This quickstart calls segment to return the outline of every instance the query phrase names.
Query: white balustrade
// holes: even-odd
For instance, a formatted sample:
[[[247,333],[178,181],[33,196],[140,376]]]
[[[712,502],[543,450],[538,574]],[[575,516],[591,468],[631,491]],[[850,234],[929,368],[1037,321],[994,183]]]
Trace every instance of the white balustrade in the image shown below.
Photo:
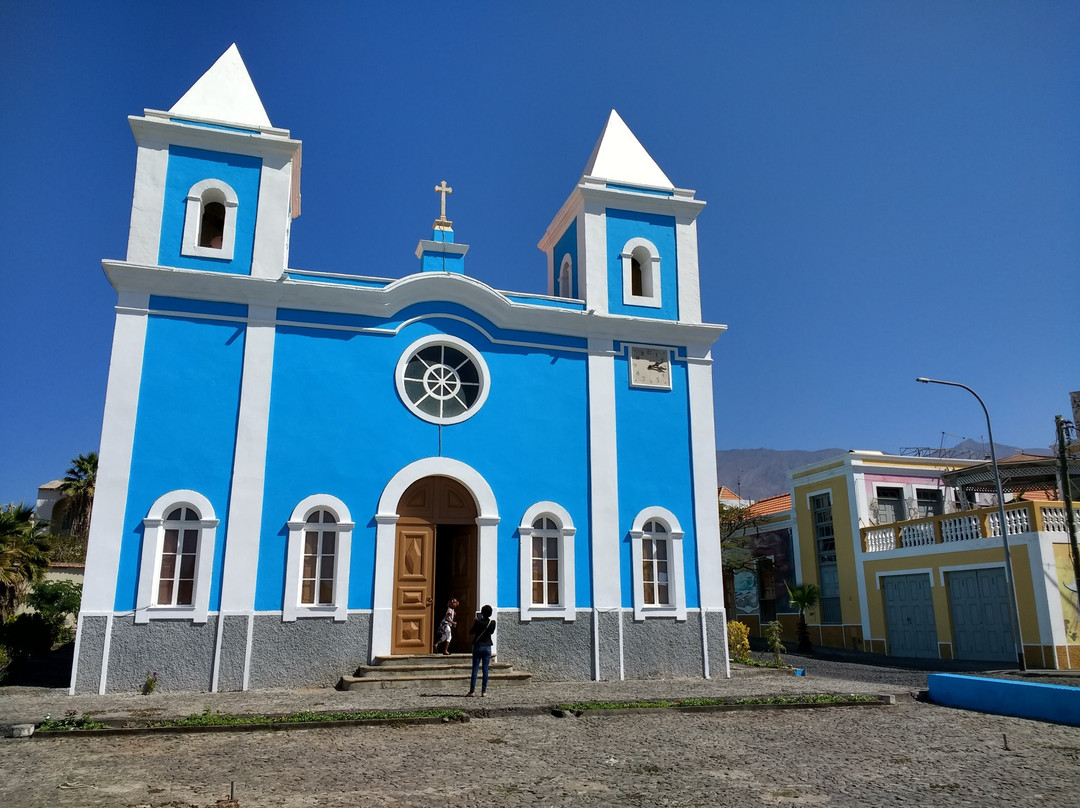
[[[979,521],[977,517],[969,515],[942,520],[942,537],[944,542],[951,542],[971,540],[980,538]]]
[[[1027,508],[1011,510],[1005,511],[1006,527],[1009,536],[1030,532],[1030,516]],[[989,528],[991,536],[1001,536],[1000,519],[998,512],[994,512],[989,515]]]
[[[931,545],[935,543],[935,534],[933,521],[929,522],[923,522],[901,526],[901,545],[904,547],[913,547]]]
[[[878,552],[892,550],[896,548],[895,539],[895,534],[893,528],[890,527],[886,528],[878,528],[867,531],[865,535],[866,545],[866,552]]]
[[[1048,532],[1058,532],[1067,533],[1067,517],[1065,509],[1056,507],[1042,507],[1042,511],[1043,529]]]

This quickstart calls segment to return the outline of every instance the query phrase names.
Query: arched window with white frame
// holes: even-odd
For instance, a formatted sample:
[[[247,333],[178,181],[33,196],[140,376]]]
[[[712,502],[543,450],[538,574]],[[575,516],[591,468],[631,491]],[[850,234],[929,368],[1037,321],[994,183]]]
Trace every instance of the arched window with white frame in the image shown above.
[[[682,541],[684,533],[675,515],[662,507],[651,507],[642,510],[637,516],[630,531],[634,596],[634,620],[643,620],[649,617],[674,617],[679,620],[686,620],[686,599]]]
[[[339,498],[326,494],[318,494],[306,498],[296,506],[288,522],[288,539],[283,607],[283,621],[290,622],[302,617],[332,617],[339,622],[347,619],[348,570],[351,557],[351,538],[354,525],[347,507]]]
[[[146,623],[153,619],[190,619],[195,623],[206,623],[208,613],[211,577],[218,521],[211,503],[203,495],[191,490],[177,490],[158,497],[143,520],[143,543],[136,603],[135,623]]]
[[[633,238],[626,243],[620,253],[623,279],[623,303],[627,305],[645,306],[652,308],[662,307],[660,275],[660,256],[655,244],[643,238]]]
[[[181,251],[182,255],[232,260],[234,253],[238,197],[230,185],[218,179],[207,179],[194,184],[185,197],[185,217]]]
[[[574,298],[573,281],[573,262],[570,255],[566,253],[561,262],[559,275],[558,296],[565,298]]]
[[[533,504],[524,514],[518,529],[520,540],[520,616],[523,621],[551,617],[574,620],[576,615],[575,600],[574,538],[576,530],[569,514],[562,506],[549,500]]]

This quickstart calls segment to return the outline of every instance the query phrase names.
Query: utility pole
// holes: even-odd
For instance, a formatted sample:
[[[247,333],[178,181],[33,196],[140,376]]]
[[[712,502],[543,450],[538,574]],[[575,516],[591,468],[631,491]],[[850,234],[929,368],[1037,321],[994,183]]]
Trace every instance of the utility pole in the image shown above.
[[[1078,543],[1072,495],[1072,484],[1069,474],[1065,432],[1074,425],[1064,420],[1061,415],[1055,415],[1055,421],[1058,444],[1058,457],[1061,480],[1061,492],[1065,504],[1067,528],[1070,540],[1072,562],[1074,574],[1074,584],[1077,588],[1078,598],[1080,598],[1080,552],[1078,552]]]

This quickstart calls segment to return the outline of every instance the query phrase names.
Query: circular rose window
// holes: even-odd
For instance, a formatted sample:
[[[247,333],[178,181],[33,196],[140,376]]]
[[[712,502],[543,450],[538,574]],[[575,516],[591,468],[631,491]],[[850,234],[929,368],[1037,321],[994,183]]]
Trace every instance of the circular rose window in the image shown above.
[[[447,336],[438,336],[423,339],[410,345],[397,364],[396,379],[399,394],[406,406],[418,416],[432,423],[447,424],[457,423],[471,417],[486,399],[488,388],[487,368],[483,359],[470,345],[459,339]]]

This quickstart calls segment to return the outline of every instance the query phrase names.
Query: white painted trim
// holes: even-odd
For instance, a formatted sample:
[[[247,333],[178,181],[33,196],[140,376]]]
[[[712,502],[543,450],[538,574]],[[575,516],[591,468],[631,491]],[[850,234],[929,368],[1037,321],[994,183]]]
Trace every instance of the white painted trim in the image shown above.
[[[147,623],[152,619],[186,619],[200,625],[207,621],[214,552],[219,521],[210,502],[203,494],[190,490],[182,489],[168,492],[154,502],[143,521],[144,528],[135,614],[135,624]],[[200,533],[197,547],[192,606],[155,606],[160,561],[164,537],[163,525],[167,512],[179,506],[190,507],[198,513],[200,518],[198,522]]]
[[[419,338],[408,346],[400,356],[395,369],[395,383],[399,398],[409,411],[426,422],[442,425],[449,425],[463,422],[477,413],[483,406],[490,392],[491,374],[483,355],[467,342],[454,336],[443,334],[433,334]],[[418,352],[431,346],[450,346],[462,352],[476,366],[480,382],[480,387],[477,399],[467,410],[455,416],[439,417],[425,412],[414,403],[406,392],[404,375],[409,361]]]
[[[573,292],[573,261],[569,253],[566,253],[560,261],[560,268],[558,278],[558,296],[564,298],[571,299],[575,299]],[[566,282],[564,287],[564,277]]]
[[[676,247],[678,298],[678,318],[681,322],[694,323],[701,323],[701,303],[697,230],[696,219],[680,215],[676,221]]]
[[[1053,538],[1048,533],[1038,533],[1038,565],[1032,559],[1031,570],[1037,615],[1041,638],[1049,638],[1049,645],[1066,645],[1068,641],[1064,621],[1064,611],[1062,607],[1061,586],[1055,559]],[[1054,657],[1054,665],[1057,666],[1056,651]]]
[[[621,608],[615,611],[618,618],[618,639],[619,661],[619,677],[620,681],[625,681],[625,652],[624,629],[624,619],[623,621],[624,610]]]
[[[127,499],[147,326],[146,310],[148,294],[122,292],[118,300],[125,308],[117,311],[112,348],[102,430],[94,506],[90,526],[81,611],[107,613],[114,611],[120,558],[124,535]]]
[[[167,142],[148,144],[140,143],[137,152],[135,180],[126,256],[128,261],[139,264],[157,264],[160,248],[161,227],[164,210],[164,190],[169,154]]]
[[[264,307],[253,307],[249,309],[244,342],[244,354],[230,497],[228,527],[226,533],[221,589],[221,612],[226,613],[241,613],[253,608],[258,570],[251,560],[257,558],[261,541],[269,413],[273,377],[276,330],[274,323],[275,310]]]
[[[708,637],[706,613],[704,608],[698,610],[701,629],[703,672],[703,677],[710,680],[710,668],[708,642]]]
[[[292,217],[290,209],[293,198],[293,185],[299,178],[300,150],[293,155],[264,155],[261,169],[252,258],[251,275],[258,278],[277,279],[287,267]]]
[[[575,542],[576,529],[568,512],[559,504],[549,501],[541,501],[530,506],[523,515],[519,527],[519,571],[520,599],[519,616],[522,621],[527,622],[535,618],[560,618],[566,621],[572,621],[576,619]],[[558,541],[559,563],[559,605],[554,607],[532,604],[532,551],[531,540],[534,522],[541,517],[550,518],[557,524],[560,536]]]
[[[594,606],[592,610],[593,659],[594,664],[593,681],[600,681],[600,647],[599,624],[599,609]]]
[[[216,615],[216,625],[214,649],[212,663],[212,678],[210,692],[218,692],[220,671],[221,653],[223,638],[224,615],[219,612]]]
[[[882,579],[888,577],[894,577],[908,575],[925,575],[929,577],[929,582],[931,589],[935,586],[933,575],[934,570],[931,568],[914,568],[908,569],[880,571],[875,573],[875,588],[880,591]]]
[[[655,344],[711,346],[727,326],[683,323],[665,319],[609,314],[606,306],[586,292],[587,311],[511,301],[508,296],[465,274],[440,272],[416,273],[379,288],[283,279],[273,280],[229,273],[102,261],[105,272],[113,286],[160,295],[265,305],[287,308],[387,318],[418,302],[459,303],[497,326],[511,331],[582,338],[613,339]],[[579,260],[579,278],[592,271],[591,257],[588,264]],[[600,283],[594,277],[588,283]]]
[[[245,692],[249,690],[250,684],[250,679],[251,663],[253,648],[253,639],[254,617],[253,613],[247,616],[247,626],[244,663],[242,683],[242,690]]]
[[[305,498],[294,509],[288,522],[288,533],[286,567],[282,621],[288,622],[307,617],[332,617],[338,622],[347,620],[348,578],[351,562],[351,544],[352,532],[355,526],[348,508],[342,500],[330,494],[316,494]],[[307,527],[307,519],[315,510],[327,510],[335,516],[336,545],[333,602],[333,606],[313,606],[300,604],[300,579],[302,572],[304,534]],[[320,531],[329,526],[319,522]]]
[[[579,289],[579,296],[585,299],[587,307],[601,315],[609,314],[608,287],[606,208],[604,204],[586,203],[579,219],[585,248],[578,254],[579,278],[585,278],[584,295]]]
[[[444,476],[456,480],[469,490],[477,504],[478,546],[478,570],[477,595],[479,603],[493,605],[493,610],[498,611],[497,555],[499,514],[492,489],[479,472],[461,461],[445,457],[428,457],[410,463],[397,472],[384,487],[374,519],[377,523],[373,597],[371,658],[389,655],[391,647],[395,544],[396,540],[397,508],[403,494],[414,482],[429,476]]]
[[[863,552],[859,518],[860,508],[864,507],[864,499],[860,501],[858,481],[856,479],[860,474],[847,474],[847,487],[849,502],[855,504],[854,513],[849,515],[851,523],[854,564],[854,573],[856,581],[858,602],[860,610],[860,629],[863,637],[868,637],[871,633],[869,607],[869,597],[866,583],[865,556]]]
[[[185,198],[185,216],[180,254],[185,256],[206,257],[229,261],[233,260],[236,232],[236,225],[238,198],[233,188],[224,181],[212,177],[198,182],[190,188]],[[221,248],[204,247],[199,244],[203,212],[205,205],[215,202],[222,204],[225,211]]]
[[[687,376],[694,513],[693,529],[696,545],[700,606],[703,612],[724,608],[724,586],[722,570],[721,540],[716,508],[716,493],[718,486],[715,457],[716,441],[713,396],[713,374],[711,364],[687,364]],[[711,354],[706,352],[703,358],[711,361]]]
[[[640,237],[630,238],[620,252],[622,279],[623,304],[653,308],[662,308],[660,256],[658,250],[652,242]],[[638,253],[642,274],[642,295],[634,295],[632,288],[631,260],[636,252]],[[648,253],[648,261],[641,261],[642,253]]]
[[[685,570],[683,560],[683,541],[684,533],[678,520],[672,512],[660,506],[650,506],[641,510],[635,518],[629,534],[631,541],[632,571],[634,606],[634,621],[641,621],[653,617],[674,617],[681,622],[686,620],[686,593]],[[669,606],[651,606],[644,603],[642,578],[641,574],[643,557],[642,542],[645,524],[652,520],[660,521],[667,529],[670,554],[669,561]]]
[[[79,663],[83,626],[83,614],[80,610],[76,618],[76,626],[73,653],[73,662],[68,693],[70,695],[74,695],[76,686]]]
[[[114,619],[114,615],[110,613],[106,617],[105,635],[103,641],[102,660],[99,678],[98,694],[101,695],[105,694],[107,686],[108,671],[111,652],[111,645]]]
[[[618,491],[618,462],[615,415],[615,369],[611,342],[590,339],[588,363],[588,420],[590,476],[590,525],[593,603],[597,609],[621,607],[620,555],[621,538]]]

